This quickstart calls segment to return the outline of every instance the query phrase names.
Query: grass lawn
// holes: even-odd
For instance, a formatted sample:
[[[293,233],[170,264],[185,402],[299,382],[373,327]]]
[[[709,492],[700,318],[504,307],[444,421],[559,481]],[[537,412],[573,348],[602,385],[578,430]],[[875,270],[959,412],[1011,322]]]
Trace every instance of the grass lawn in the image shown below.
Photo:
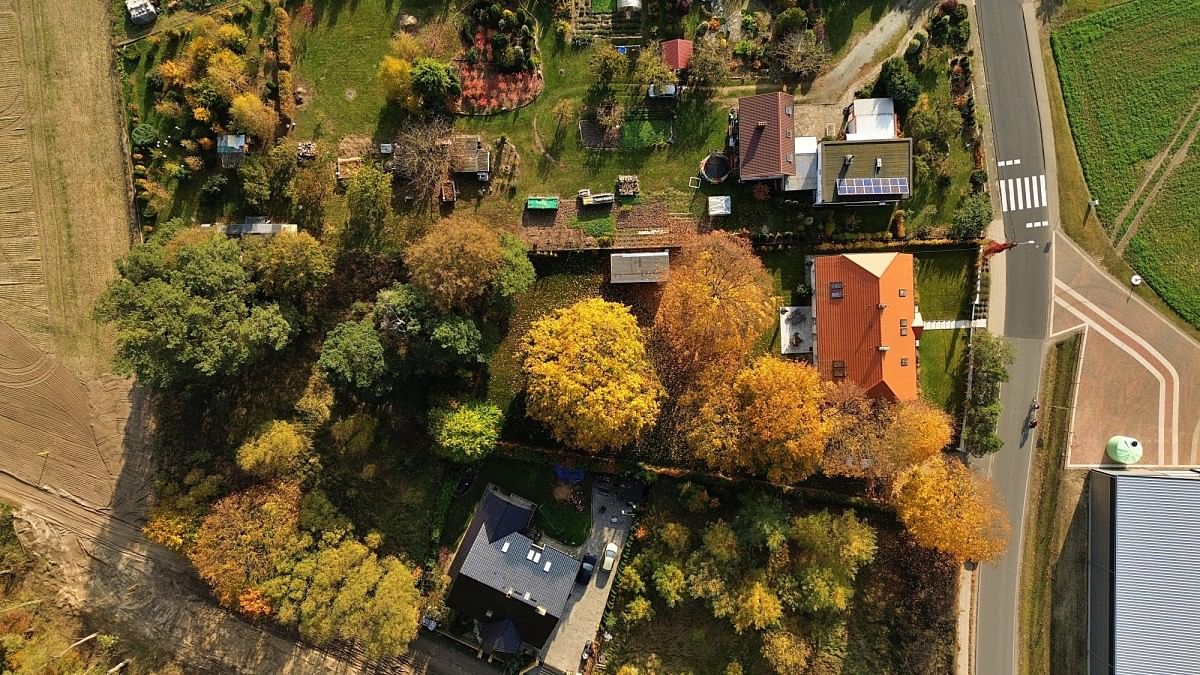
[[[566,307],[581,299],[600,295],[604,281],[599,258],[593,255],[582,254],[533,258],[539,276],[533,287],[520,296],[505,333],[489,362],[486,398],[504,410],[509,410],[518,396],[522,387],[519,356],[521,341],[532,322],[555,309]]]
[[[666,143],[671,135],[672,124],[670,120],[662,119],[626,119],[621,126],[621,148],[627,150],[631,149],[650,148]]]
[[[616,4],[615,0],[591,0],[591,9],[595,14],[603,14],[615,12]]]
[[[1200,326],[1200,258],[1195,254],[1200,245],[1200,146],[1193,145],[1186,159],[1168,179],[1165,187],[1148,209],[1126,251],[1126,256],[1151,287],[1179,314],[1194,325]]]
[[[1087,471],[1063,468],[1067,446],[1075,367],[1081,341],[1075,336],[1054,345],[1050,350],[1043,375],[1040,400],[1049,403],[1041,408],[1041,427],[1031,473],[1030,500],[1027,506],[1025,538],[1022,543],[1022,571],[1019,592],[1019,643],[1024,646],[1019,655],[1022,673],[1041,673],[1071,672],[1086,658],[1086,623],[1076,619],[1087,612],[1086,568],[1087,548],[1086,502],[1082,497]]]
[[[854,44],[853,38],[866,32],[886,13],[892,4],[891,0],[827,0],[819,3],[823,10],[826,23],[825,27],[828,43],[833,55],[832,63],[838,61]],[[801,9],[806,5],[800,4]]]
[[[533,523],[550,537],[570,546],[580,545],[587,537],[591,527],[590,503],[591,487],[587,480],[575,488],[584,498],[582,511],[571,504],[558,504],[552,496],[556,480],[551,465],[516,460],[493,455],[479,463],[477,476],[466,494],[455,498],[450,507],[442,534],[442,544],[449,546],[454,544],[464,531],[488,483],[530,500],[538,506]]]
[[[924,331],[919,348],[921,397],[927,401],[941,407],[956,418],[961,409],[965,394],[965,363],[967,330],[962,329]]]
[[[615,220],[612,212],[600,211],[592,212],[578,213],[572,217],[571,226],[581,230],[590,236],[600,239],[611,239],[615,231]]]
[[[1200,78],[1200,42],[1194,38],[1200,21],[1200,5],[1192,0],[1132,0],[1064,25],[1053,33],[1051,40],[1073,136],[1091,193],[1100,200],[1099,215],[1110,226],[1146,172],[1146,163],[1167,145],[1179,121],[1195,100],[1196,83]]]
[[[914,254],[916,266],[915,273],[919,307],[924,320],[957,320],[970,318],[970,305],[974,292],[972,274],[975,250],[946,250],[918,252]]]

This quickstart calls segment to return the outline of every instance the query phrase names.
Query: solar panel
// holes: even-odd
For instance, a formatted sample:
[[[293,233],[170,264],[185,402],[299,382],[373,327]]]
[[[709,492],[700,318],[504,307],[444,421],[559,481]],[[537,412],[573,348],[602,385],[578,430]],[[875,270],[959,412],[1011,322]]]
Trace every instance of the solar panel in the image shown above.
[[[842,196],[856,196],[909,194],[909,183],[907,177],[883,177],[881,178],[848,178],[836,180],[837,195]]]

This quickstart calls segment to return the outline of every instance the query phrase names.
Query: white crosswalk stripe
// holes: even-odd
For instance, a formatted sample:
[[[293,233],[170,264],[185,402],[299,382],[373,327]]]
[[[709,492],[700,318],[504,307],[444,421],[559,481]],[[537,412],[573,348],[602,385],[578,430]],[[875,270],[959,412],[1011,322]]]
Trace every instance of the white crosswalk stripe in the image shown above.
[[[1048,221],[1037,221],[1031,222],[1025,224],[1025,228],[1035,228],[1046,227],[1049,225]]]
[[[1012,160],[1006,160],[998,161],[997,164],[998,167],[1016,166],[1021,164],[1021,159],[1014,159]]]
[[[1001,193],[1002,212],[1020,211],[1028,209],[1041,208],[1048,205],[1045,174],[1034,176],[1026,176],[1018,178],[1001,179],[997,182]]]

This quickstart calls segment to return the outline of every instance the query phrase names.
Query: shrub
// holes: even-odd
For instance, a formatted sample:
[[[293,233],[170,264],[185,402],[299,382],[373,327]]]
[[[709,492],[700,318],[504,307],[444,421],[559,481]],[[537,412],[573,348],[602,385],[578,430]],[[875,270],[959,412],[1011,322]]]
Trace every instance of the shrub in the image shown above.
[[[956,51],[966,51],[971,33],[970,24],[965,21],[956,25],[949,31],[948,40],[949,43]]]
[[[792,7],[779,14],[775,19],[772,29],[773,38],[779,40],[791,34],[805,30],[808,26],[808,17],[804,11],[796,7]]]
[[[951,236],[958,239],[968,239],[979,238],[992,219],[993,214],[991,201],[986,194],[976,193],[963,198],[953,214],[952,221]]]
[[[503,421],[503,413],[493,404],[482,402],[452,403],[448,406],[436,409],[430,413],[430,432],[433,437],[436,450],[443,456],[455,462],[471,462],[480,460],[495,449]]]
[[[919,85],[915,77],[904,60],[897,58],[892,58],[884,63],[874,89],[876,95],[892,98],[901,111],[907,111],[917,102],[920,91]]]
[[[977,193],[982,192],[985,185],[987,184],[988,178],[986,171],[982,169],[977,169],[971,172],[970,181],[972,190]]]
[[[135,147],[147,147],[157,142],[159,138],[158,131],[153,126],[144,123],[136,126],[131,133],[131,141]]]

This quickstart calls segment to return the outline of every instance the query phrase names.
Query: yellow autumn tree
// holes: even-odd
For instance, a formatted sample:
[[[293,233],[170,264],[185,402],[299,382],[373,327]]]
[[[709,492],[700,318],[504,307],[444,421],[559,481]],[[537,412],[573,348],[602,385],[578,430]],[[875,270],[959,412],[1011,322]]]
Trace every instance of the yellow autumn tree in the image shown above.
[[[986,562],[995,561],[1005,550],[1009,532],[1009,525],[997,502],[990,484],[959,461],[937,457],[909,472],[899,483],[894,494],[894,503],[900,518],[910,534],[919,545],[944,552],[959,560]]]
[[[893,472],[898,472],[923,463],[937,455],[949,444],[952,436],[951,419],[944,411],[922,400],[901,401],[890,407],[890,421],[886,434],[888,443],[887,458]]]
[[[630,443],[655,422],[665,393],[647,358],[641,332],[627,306],[598,299],[586,299],[534,322],[525,338],[523,369],[527,379],[527,408],[529,416],[547,425],[559,440],[575,447],[591,450],[620,447]]]
[[[653,340],[655,359],[672,384],[691,381],[706,368],[739,363],[774,320],[776,300],[772,295],[773,283],[772,278],[744,240],[722,232],[714,232],[700,238],[696,245],[685,250],[680,256],[678,265],[671,270],[654,323]]]
[[[232,100],[238,95],[247,90],[249,81],[245,61],[230,49],[222,49],[209,57],[206,72],[209,80],[220,95],[225,98]]]
[[[777,595],[773,592],[761,581],[755,581],[745,584],[739,592],[734,602],[730,616],[736,632],[741,633],[748,628],[760,630],[776,625],[782,616],[782,604]]]
[[[181,87],[187,84],[191,78],[191,74],[187,65],[176,60],[165,60],[158,65],[158,72],[165,87]]]
[[[830,427],[823,415],[823,389],[818,371],[804,363],[764,355],[731,377],[725,370],[712,370],[681,397],[680,406],[684,412],[680,420],[686,444],[696,457],[721,470],[742,470],[765,474],[770,481],[787,485],[802,479],[818,469]]]
[[[941,410],[923,401],[882,402],[869,400],[856,385],[826,383],[826,416],[832,426],[825,452],[822,467],[827,474],[869,479],[889,479],[934,457],[949,443],[952,434],[950,418]]]
[[[236,129],[250,134],[266,142],[273,140],[278,124],[278,117],[275,111],[264,103],[258,96],[252,93],[243,93],[233,98],[230,108],[230,115],[232,124]]]
[[[248,473],[261,478],[286,477],[295,474],[311,457],[312,443],[302,427],[292,422],[277,420],[268,424],[261,433],[238,448],[236,459],[240,468]]]
[[[388,99],[406,110],[416,110],[420,105],[420,98],[414,94],[412,87],[411,62],[386,54],[380,62],[377,75]]]

